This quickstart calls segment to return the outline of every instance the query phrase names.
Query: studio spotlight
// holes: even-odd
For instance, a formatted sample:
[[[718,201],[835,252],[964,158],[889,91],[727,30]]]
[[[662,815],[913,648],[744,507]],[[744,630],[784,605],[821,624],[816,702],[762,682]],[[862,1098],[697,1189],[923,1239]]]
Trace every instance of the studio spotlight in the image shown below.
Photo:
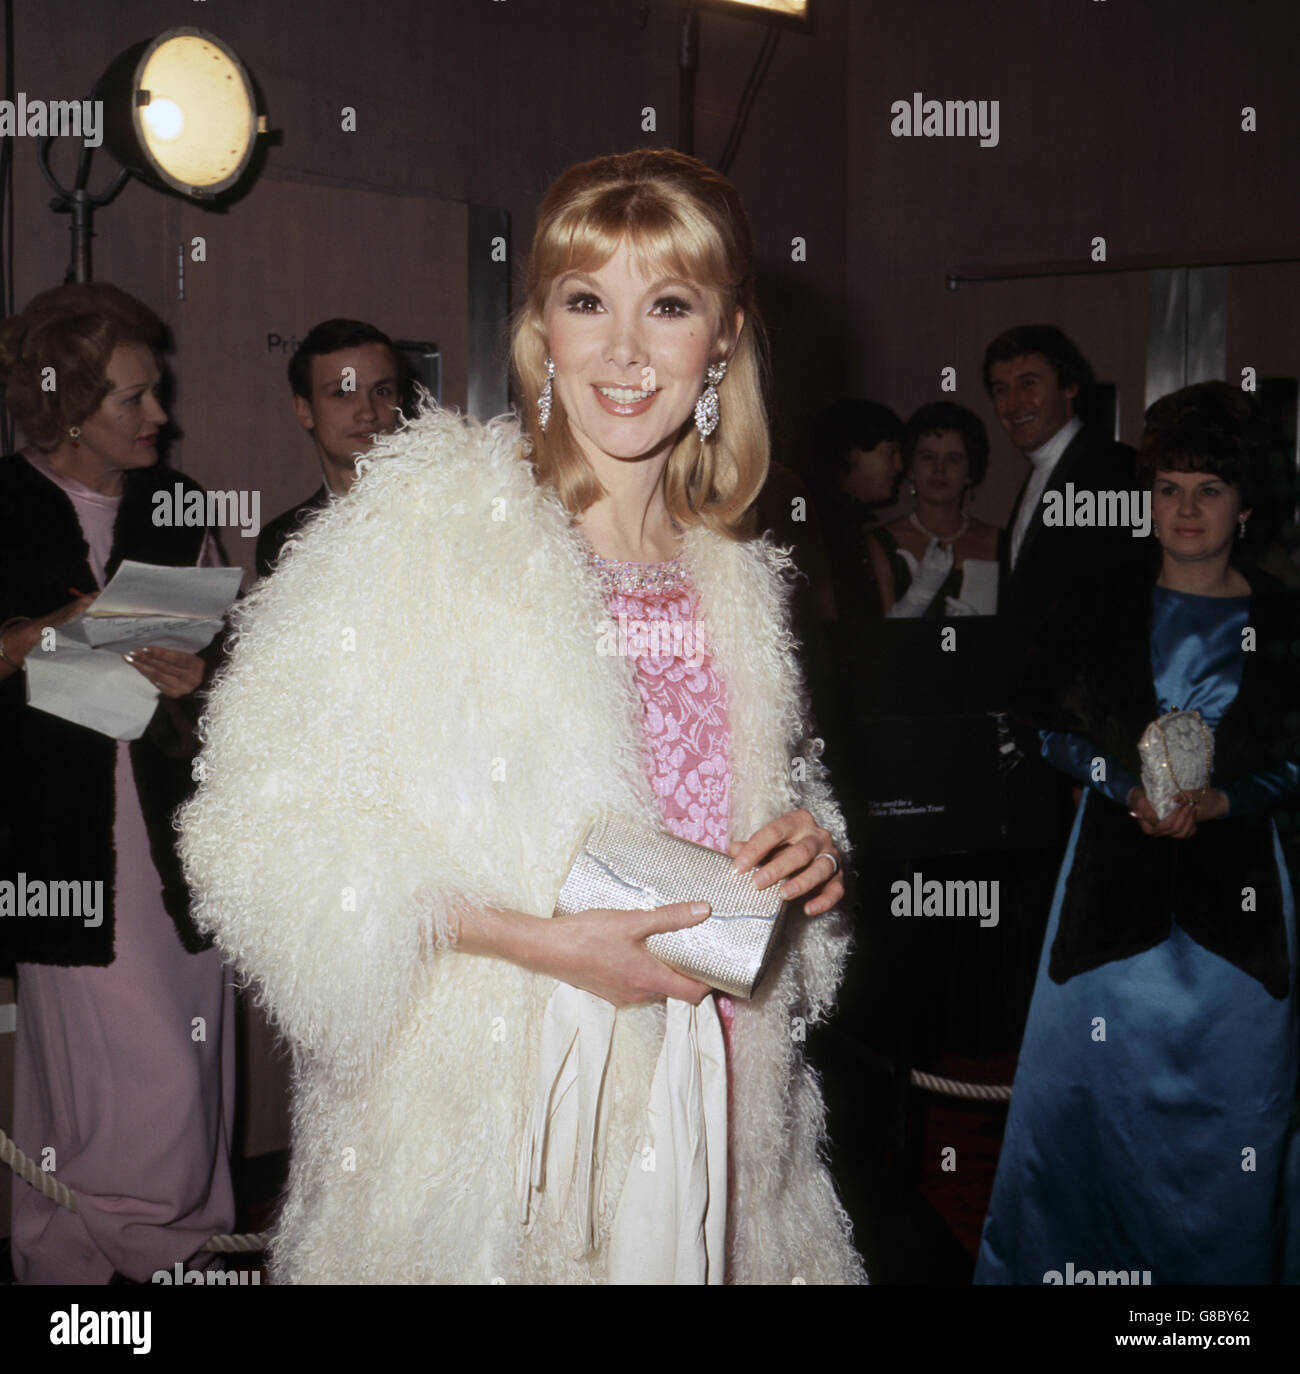
[[[113,201],[132,174],[157,188],[211,205],[240,182],[249,165],[258,135],[267,132],[266,118],[258,112],[253,84],[236,54],[223,41],[197,28],[176,28],[126,50],[114,60],[96,84],[92,98],[102,103],[104,139],[121,168],[115,179],[98,195],[87,190],[92,148],[82,146],[73,187],[63,187],[50,166],[53,137],[43,139],[37,156],[42,172],[55,192],[50,208],[71,215],[72,255],[65,280],[90,281],[94,211]]]
[[[806,26],[809,21],[810,0],[699,0],[708,8],[739,16],[765,19],[798,26]]]
[[[115,159],[142,179],[196,199],[214,198],[236,185],[249,163],[258,133],[265,132],[265,116],[259,117],[252,85],[239,57],[219,38],[195,28],[175,28],[125,51],[112,63],[96,87],[95,98],[103,101],[105,139]]]

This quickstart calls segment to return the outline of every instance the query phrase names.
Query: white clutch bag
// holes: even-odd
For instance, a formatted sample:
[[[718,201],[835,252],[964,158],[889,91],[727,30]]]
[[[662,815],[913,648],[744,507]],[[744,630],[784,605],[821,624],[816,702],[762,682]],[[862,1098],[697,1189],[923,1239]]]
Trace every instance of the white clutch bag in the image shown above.
[[[710,916],[692,927],[651,936],[645,942],[651,953],[675,969],[734,997],[750,998],[771,956],[785,905],[778,883],[759,891],[752,871],[733,875],[731,856],[614,815],[596,822],[584,838],[556,902],[555,915],[565,915],[588,909],[645,910],[680,902],[708,901],[712,908]]]
[[[1177,808],[1177,793],[1194,791],[1209,787],[1213,767],[1214,737],[1197,710],[1172,712],[1154,721],[1145,729],[1138,745],[1141,761],[1141,781],[1149,801],[1161,820]]]

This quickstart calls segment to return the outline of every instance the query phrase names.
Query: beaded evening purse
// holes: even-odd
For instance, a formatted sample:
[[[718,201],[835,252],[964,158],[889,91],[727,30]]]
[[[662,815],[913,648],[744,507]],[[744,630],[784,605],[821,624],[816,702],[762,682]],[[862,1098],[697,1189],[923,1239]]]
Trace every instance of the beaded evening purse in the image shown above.
[[[754,870],[735,876],[731,856],[617,816],[610,816],[596,822],[586,834],[556,902],[555,915],[565,915],[588,909],[647,910],[672,903],[708,901],[712,908],[710,916],[692,927],[650,936],[645,942],[651,953],[675,969],[734,997],[750,998],[772,954],[785,905],[777,883],[760,891],[755,885]]]
[[[1163,819],[1177,807],[1177,793],[1192,792],[1209,787],[1213,767],[1214,737],[1197,710],[1172,712],[1152,722],[1145,730],[1138,745],[1141,762],[1141,780],[1148,799],[1159,818]]]

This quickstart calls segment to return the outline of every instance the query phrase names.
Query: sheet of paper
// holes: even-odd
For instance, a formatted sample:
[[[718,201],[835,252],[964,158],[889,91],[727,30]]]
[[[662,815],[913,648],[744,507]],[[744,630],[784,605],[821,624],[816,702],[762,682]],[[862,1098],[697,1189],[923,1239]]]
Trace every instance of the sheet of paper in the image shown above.
[[[115,575],[97,598],[89,614],[92,620],[114,615],[137,616],[155,615],[176,618],[220,620],[236,596],[242,575],[240,568],[175,567],[147,564],[124,560]]]
[[[56,629],[52,649],[34,648],[26,658],[28,704],[121,740],[140,738],[153,714],[159,693],[146,678],[120,656],[131,649],[152,645],[195,653],[205,648],[222,629],[224,613],[237,595],[242,574],[240,568],[204,568],[159,566],[125,561],[88,612]]]
[[[184,650],[195,654],[205,648],[222,629],[222,619],[171,618],[162,616],[135,617],[117,616],[100,619],[85,615],[72,622],[84,635],[89,646],[109,650],[117,654],[148,645]]]
[[[967,559],[963,564],[963,576],[960,599],[969,604],[981,615],[993,615],[997,612],[998,566],[995,560]]]
[[[223,614],[235,598],[242,574],[239,568],[206,568],[161,566],[125,561],[86,614],[73,623],[81,626],[85,642],[93,647],[109,647],[119,653],[150,644],[198,653],[221,630]]]
[[[130,740],[141,737],[154,713],[159,691],[138,671],[115,652],[95,650],[57,628],[54,650],[32,649],[25,658],[27,701],[34,707],[117,739]]]

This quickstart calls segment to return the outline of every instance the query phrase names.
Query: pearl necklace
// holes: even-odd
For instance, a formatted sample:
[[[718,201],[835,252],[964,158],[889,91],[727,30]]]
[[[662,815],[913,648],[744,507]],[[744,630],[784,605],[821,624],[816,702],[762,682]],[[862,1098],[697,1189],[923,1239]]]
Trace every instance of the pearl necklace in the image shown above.
[[[919,519],[914,509],[909,515],[909,519],[916,529],[932,540],[936,540],[943,544],[953,544],[967,532],[969,525],[969,517],[963,516],[961,524],[956,532],[949,536],[941,536],[928,529]]]

